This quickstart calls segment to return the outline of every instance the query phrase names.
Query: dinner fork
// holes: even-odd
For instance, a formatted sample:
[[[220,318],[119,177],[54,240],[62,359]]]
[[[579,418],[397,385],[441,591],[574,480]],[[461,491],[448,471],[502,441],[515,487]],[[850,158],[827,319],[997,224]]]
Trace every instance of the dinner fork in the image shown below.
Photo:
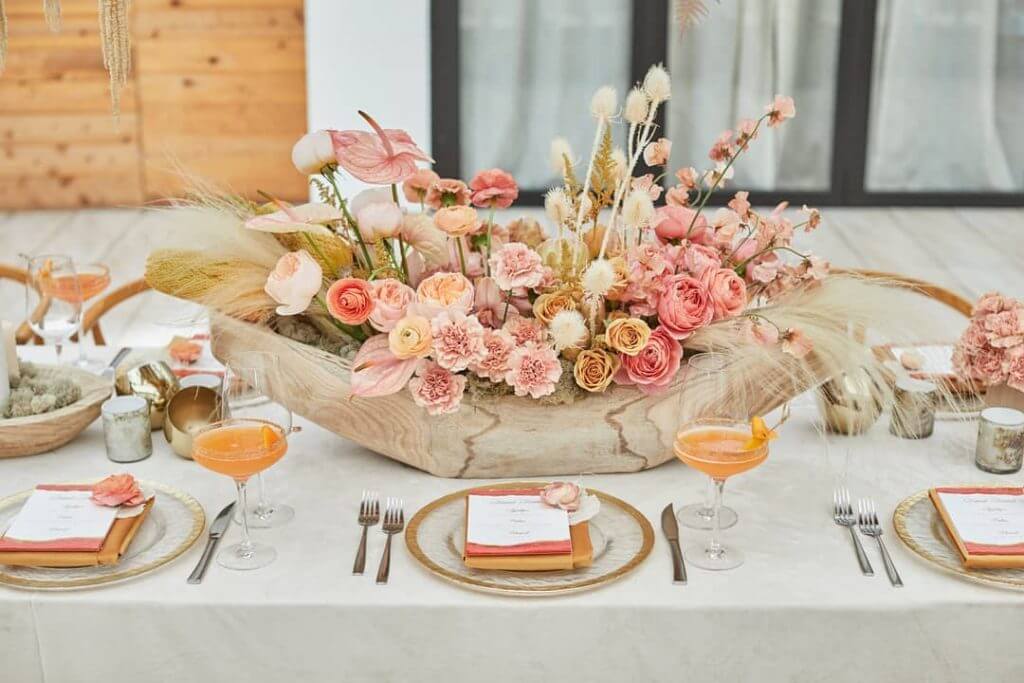
[[[376,579],[376,584],[387,584],[389,575],[391,543],[393,535],[402,531],[404,527],[404,521],[403,500],[395,498],[388,498],[386,503],[382,526],[382,530],[387,536],[386,545],[380,563]]]
[[[364,490],[357,519],[362,528],[361,538],[353,568],[353,575],[362,575],[365,569],[367,534],[369,527],[376,525],[380,518],[379,497],[377,492]]]
[[[874,501],[870,499],[859,499],[858,504],[858,525],[862,533],[875,538],[878,544],[890,582],[895,587],[902,587],[903,583],[881,538],[883,532],[876,513]]]
[[[839,525],[847,528],[853,541],[858,561],[863,574],[867,576],[873,576],[874,572],[854,528],[857,520],[853,511],[849,492],[843,485],[834,489],[834,498],[833,517],[835,522]]]

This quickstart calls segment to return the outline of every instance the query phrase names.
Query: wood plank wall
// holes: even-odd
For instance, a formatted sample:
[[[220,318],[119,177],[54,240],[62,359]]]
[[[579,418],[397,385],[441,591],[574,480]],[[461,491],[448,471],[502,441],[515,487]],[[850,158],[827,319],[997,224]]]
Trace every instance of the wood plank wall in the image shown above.
[[[59,34],[50,33],[43,20],[40,0],[7,0],[10,34],[7,69],[0,77],[0,209],[132,205],[182,194],[185,174],[252,197],[258,188],[292,200],[306,197],[305,180],[290,166],[290,146],[306,129],[303,0],[136,0],[132,3],[133,65],[130,84],[123,92],[120,126],[111,118],[107,76],[101,61],[96,0],[62,0],[63,28]]]

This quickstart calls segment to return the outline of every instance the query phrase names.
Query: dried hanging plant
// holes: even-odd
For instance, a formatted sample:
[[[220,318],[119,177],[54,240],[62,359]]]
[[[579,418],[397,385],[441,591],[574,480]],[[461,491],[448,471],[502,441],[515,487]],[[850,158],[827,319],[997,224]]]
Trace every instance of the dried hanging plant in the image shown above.
[[[5,0],[0,0],[0,74],[4,72],[7,51],[8,35],[8,23],[5,5]]]
[[[676,22],[681,33],[700,22],[708,13],[708,9],[704,0],[674,0],[674,17]]]
[[[112,107],[115,118],[119,118],[121,89],[126,85],[131,65],[131,50],[127,16],[130,0],[99,0],[99,21],[104,65],[109,75]]]
[[[61,27],[61,11],[60,0],[43,0],[43,7],[46,24],[52,32],[59,32]]]

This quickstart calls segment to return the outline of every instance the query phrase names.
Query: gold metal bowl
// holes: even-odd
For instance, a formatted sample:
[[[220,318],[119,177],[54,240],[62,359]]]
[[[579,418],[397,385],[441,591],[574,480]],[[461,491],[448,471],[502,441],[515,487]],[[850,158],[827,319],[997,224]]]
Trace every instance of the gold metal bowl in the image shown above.
[[[191,453],[193,436],[199,429],[220,419],[221,409],[219,395],[211,388],[200,386],[182,388],[168,402],[163,423],[163,432],[173,451],[183,458],[192,459]]]
[[[129,369],[117,378],[116,387],[118,395],[137,395],[146,399],[150,405],[151,427],[155,430],[162,427],[168,402],[179,390],[178,379],[167,364],[162,361],[155,361],[142,364]]]

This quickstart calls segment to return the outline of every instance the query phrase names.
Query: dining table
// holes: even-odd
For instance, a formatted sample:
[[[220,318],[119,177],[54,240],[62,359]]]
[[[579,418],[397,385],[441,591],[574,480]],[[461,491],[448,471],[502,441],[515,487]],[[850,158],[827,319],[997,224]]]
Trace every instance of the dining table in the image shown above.
[[[393,543],[389,584],[379,586],[373,578],[386,538],[378,525],[369,531],[366,575],[351,574],[361,528],[356,521],[364,489],[404,499],[406,516],[443,495],[489,481],[438,478],[386,458],[298,417],[286,456],[265,475],[271,498],[295,507],[295,518],[281,528],[252,530],[253,538],[276,547],[277,561],[256,571],[230,571],[214,563],[198,586],[185,581],[202,552],[205,536],[174,562],[128,581],[81,590],[47,592],[0,586],[0,681],[18,683],[234,681],[247,683],[293,681],[760,681],[1004,681],[1024,675],[1024,656],[1018,642],[1024,625],[1024,594],[969,582],[929,566],[901,543],[893,529],[892,512],[901,499],[935,485],[974,483],[1021,485],[1021,475],[989,475],[973,465],[974,420],[939,420],[930,439],[903,439],[890,434],[885,414],[862,436],[839,436],[824,431],[813,393],[798,398],[762,466],[729,480],[724,497],[740,519],[723,537],[744,552],[747,561],[734,571],[708,572],[690,566],[686,585],[673,584],[670,548],[657,523],[663,507],[702,501],[707,488],[704,476],[676,460],[648,471],[624,474],[565,473],[564,477],[630,502],[652,522],[656,536],[651,554],[635,571],[592,591],[541,597],[501,596],[467,590],[429,573],[411,557],[401,535]],[[159,431],[153,433],[153,455],[128,466],[108,461],[99,420],[69,444],[44,454],[0,460],[0,498],[48,482],[88,481],[122,471],[190,493],[203,505],[208,522],[235,496],[232,482],[174,454]],[[848,533],[832,519],[833,488],[839,483],[877,503],[884,538],[905,586],[890,586],[874,541],[862,539],[876,575],[861,575]],[[707,531],[680,529],[682,545],[705,541]],[[22,356],[42,359],[45,349],[26,349]],[[237,541],[240,529],[233,524],[225,540]]]

